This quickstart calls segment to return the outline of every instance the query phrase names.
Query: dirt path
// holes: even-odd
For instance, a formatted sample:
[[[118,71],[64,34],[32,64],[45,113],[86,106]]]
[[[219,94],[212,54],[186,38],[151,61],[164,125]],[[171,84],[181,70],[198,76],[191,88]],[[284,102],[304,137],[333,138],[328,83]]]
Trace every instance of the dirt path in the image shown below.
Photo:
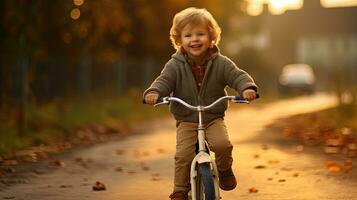
[[[236,109],[231,109],[227,114],[226,120],[231,140],[234,145],[234,164],[233,168],[238,177],[239,186],[236,190],[229,192],[222,192],[222,199],[233,200],[237,199],[282,200],[298,200],[311,199],[326,200],[331,199],[338,200],[343,199],[350,200],[357,199],[357,175],[355,170],[348,174],[331,174],[327,172],[326,165],[327,156],[319,154],[317,149],[312,147],[305,147],[304,152],[296,152],[297,141],[286,140],[278,134],[263,128],[278,118],[301,113],[308,112],[334,106],[336,102],[334,98],[322,94],[305,97],[268,104],[263,106],[247,105],[238,105]],[[59,157],[65,162],[65,167],[40,167],[33,173],[22,174],[19,178],[20,184],[0,190],[0,199],[35,199],[58,200],[99,199],[114,200],[167,199],[172,189],[173,165],[173,159],[175,143],[175,127],[172,119],[166,119],[151,125],[152,133],[130,137],[123,141],[115,141],[103,144],[99,144],[92,147],[73,151]],[[92,191],[92,186],[97,180],[106,184],[107,190],[98,192]],[[247,190],[253,187],[258,188],[258,193],[251,193]]]

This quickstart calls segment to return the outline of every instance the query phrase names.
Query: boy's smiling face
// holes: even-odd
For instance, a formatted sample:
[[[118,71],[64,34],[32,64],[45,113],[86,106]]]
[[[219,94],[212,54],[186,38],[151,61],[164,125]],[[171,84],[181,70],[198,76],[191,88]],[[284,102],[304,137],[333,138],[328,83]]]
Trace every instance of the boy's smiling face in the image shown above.
[[[194,60],[197,63],[201,63],[211,43],[210,36],[208,28],[204,23],[199,23],[201,24],[193,25],[189,24],[184,27],[181,34],[181,45],[187,53],[190,59]]]

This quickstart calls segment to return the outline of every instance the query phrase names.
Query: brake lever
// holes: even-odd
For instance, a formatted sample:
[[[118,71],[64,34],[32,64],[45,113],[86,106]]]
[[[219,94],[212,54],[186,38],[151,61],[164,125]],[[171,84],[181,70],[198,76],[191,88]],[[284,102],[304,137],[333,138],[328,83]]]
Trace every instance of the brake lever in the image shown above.
[[[234,100],[233,98],[232,102],[235,103],[243,103],[250,104],[250,101],[241,99],[237,100]]]

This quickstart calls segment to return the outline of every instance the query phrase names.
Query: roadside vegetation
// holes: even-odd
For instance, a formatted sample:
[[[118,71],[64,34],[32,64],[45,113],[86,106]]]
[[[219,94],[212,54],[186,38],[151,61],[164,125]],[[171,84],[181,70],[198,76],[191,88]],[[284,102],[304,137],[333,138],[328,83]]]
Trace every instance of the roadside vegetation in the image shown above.
[[[141,92],[137,90],[131,90],[126,95],[120,96],[111,96],[102,92],[90,95],[90,96],[67,99],[57,99],[44,105],[39,106],[33,105],[29,106],[26,113],[26,127],[23,135],[19,135],[16,121],[12,118],[2,120],[0,126],[0,155],[12,154],[17,150],[35,146],[57,144],[67,142],[71,140],[78,143],[83,142],[96,142],[95,140],[100,140],[109,135],[124,135],[128,133],[131,123],[143,121],[150,119],[154,116],[161,116],[167,114],[167,107],[163,107],[156,109],[141,103]],[[102,138],[97,138],[99,134]]]
[[[342,159],[351,159],[357,157],[357,114],[354,103],[349,105],[341,105],[337,107],[312,113],[296,115],[285,119],[280,119],[270,127],[278,129],[284,136],[291,138],[296,138],[301,141],[302,145],[298,146],[297,150],[303,151],[304,146],[316,146],[321,149],[321,151],[327,154],[333,154],[340,155]]]

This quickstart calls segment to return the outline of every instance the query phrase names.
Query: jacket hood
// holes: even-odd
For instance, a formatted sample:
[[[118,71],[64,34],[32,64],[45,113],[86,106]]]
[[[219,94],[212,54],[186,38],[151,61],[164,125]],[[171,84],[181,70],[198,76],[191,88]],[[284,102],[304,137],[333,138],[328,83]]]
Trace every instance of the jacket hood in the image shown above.
[[[184,55],[180,49],[176,51],[171,57],[182,62],[187,62]],[[213,60],[220,52],[219,48],[215,45],[214,44],[213,50],[212,57],[211,59]]]

